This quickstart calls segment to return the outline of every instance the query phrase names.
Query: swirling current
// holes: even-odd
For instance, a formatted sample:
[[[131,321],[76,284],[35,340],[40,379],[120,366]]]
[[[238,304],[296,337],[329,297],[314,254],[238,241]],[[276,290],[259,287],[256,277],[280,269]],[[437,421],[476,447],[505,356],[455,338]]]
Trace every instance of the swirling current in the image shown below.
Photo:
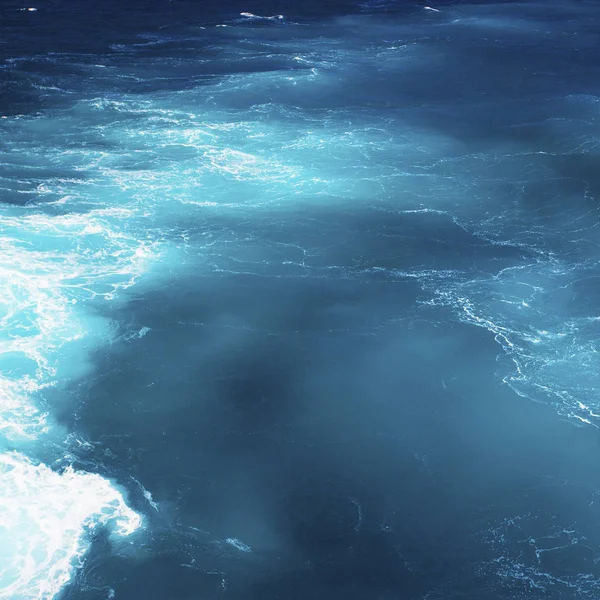
[[[590,0],[400,2],[211,2],[135,0],[131,3],[8,0],[0,8],[0,594],[2,600],[307,600],[595,599],[600,593],[600,174],[597,167],[600,143],[600,6]]]

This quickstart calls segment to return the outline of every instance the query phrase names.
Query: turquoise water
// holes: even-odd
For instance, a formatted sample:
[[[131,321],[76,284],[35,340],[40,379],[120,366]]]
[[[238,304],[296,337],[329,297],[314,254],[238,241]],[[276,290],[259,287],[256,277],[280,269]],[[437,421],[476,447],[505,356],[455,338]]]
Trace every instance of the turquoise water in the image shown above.
[[[594,169],[598,143],[597,8],[587,2],[417,5],[371,4],[286,10],[276,6],[209,12],[176,3],[172,13],[107,10],[120,24],[96,36],[57,37],[70,12],[50,3],[30,12],[12,6],[0,74],[5,84],[0,125],[0,465],[0,599],[278,597],[413,598],[594,598],[600,582],[596,506],[598,400],[598,178]]]

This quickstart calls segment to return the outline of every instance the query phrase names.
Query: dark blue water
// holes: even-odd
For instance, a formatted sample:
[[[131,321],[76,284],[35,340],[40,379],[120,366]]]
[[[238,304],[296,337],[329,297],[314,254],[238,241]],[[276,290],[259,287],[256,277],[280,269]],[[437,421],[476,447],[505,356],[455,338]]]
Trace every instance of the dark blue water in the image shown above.
[[[599,7],[588,1],[488,2],[204,2],[151,0],[127,2],[3,2],[0,17],[0,598],[15,600],[352,600],[595,599],[600,592],[600,298],[599,121],[600,112]]]

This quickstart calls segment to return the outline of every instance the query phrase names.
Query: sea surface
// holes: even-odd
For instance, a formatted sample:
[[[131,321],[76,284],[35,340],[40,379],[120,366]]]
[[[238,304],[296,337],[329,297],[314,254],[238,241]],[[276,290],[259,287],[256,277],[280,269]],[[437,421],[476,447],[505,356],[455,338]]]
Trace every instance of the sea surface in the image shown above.
[[[592,0],[410,2],[376,1],[4,0],[0,6],[0,600],[595,600],[600,597],[600,5]]]

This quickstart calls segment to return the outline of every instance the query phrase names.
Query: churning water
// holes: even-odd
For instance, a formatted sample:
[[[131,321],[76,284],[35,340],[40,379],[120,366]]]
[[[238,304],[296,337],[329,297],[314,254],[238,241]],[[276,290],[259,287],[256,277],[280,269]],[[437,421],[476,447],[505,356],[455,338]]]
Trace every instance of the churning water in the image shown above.
[[[16,600],[329,598],[366,599],[596,598],[600,592],[600,540],[598,428],[600,424],[600,176],[597,168],[600,136],[599,6],[586,1],[410,3],[388,2],[204,6],[191,2],[77,3],[45,0],[31,7],[12,1],[1,8],[0,124],[0,598]]]

